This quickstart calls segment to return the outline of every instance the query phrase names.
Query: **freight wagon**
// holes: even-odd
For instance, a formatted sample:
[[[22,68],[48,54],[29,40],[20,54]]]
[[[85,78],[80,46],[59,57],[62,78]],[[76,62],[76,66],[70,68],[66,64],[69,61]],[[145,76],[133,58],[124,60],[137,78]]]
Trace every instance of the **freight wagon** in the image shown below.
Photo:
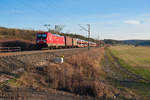
[[[71,37],[65,36],[64,35],[65,41],[65,47],[68,48],[73,46],[72,39]]]
[[[77,40],[78,39],[72,38],[73,47],[75,48],[78,47]]]

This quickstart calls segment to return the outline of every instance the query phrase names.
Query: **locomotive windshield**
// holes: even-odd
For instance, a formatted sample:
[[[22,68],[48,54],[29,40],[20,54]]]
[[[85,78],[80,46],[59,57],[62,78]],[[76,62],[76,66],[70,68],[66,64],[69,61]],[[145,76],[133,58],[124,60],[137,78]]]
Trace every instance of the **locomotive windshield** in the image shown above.
[[[45,34],[37,34],[37,39],[46,39],[47,35]]]

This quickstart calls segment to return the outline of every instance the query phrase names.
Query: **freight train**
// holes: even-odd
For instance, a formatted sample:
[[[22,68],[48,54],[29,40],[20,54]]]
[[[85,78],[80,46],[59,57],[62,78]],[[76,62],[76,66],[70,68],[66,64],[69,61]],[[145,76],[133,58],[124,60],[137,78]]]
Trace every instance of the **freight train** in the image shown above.
[[[52,49],[57,48],[79,48],[88,47],[88,41],[83,40],[69,37],[70,36],[62,36],[55,34],[49,33],[51,32],[40,32],[42,33],[37,33],[36,36],[36,46],[39,48],[43,48],[48,47]],[[89,42],[89,46],[91,47],[95,47],[98,45],[94,42]]]

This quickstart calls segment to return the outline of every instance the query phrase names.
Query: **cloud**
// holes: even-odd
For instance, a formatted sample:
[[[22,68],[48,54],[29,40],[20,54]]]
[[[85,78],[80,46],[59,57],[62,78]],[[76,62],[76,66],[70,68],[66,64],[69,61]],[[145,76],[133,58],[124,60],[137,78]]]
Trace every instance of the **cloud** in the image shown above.
[[[141,22],[137,20],[127,20],[122,23],[129,24],[137,24],[135,25],[141,24]]]

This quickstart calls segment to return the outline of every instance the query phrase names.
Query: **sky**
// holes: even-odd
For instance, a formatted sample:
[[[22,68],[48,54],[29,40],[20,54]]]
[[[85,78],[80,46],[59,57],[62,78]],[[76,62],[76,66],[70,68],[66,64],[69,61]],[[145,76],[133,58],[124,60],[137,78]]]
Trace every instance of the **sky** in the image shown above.
[[[47,28],[43,26],[45,25],[43,24],[49,24],[52,26],[49,28],[53,29],[55,24],[56,25],[63,25],[65,26],[63,30],[63,32],[78,34],[82,35],[87,36],[87,32],[79,27],[79,24],[86,28],[87,28],[87,24],[91,24],[91,37],[97,39],[115,39],[119,40],[132,39],[150,39],[150,0],[0,0],[0,26],[2,27],[15,28],[27,29],[42,30],[47,30]]]

